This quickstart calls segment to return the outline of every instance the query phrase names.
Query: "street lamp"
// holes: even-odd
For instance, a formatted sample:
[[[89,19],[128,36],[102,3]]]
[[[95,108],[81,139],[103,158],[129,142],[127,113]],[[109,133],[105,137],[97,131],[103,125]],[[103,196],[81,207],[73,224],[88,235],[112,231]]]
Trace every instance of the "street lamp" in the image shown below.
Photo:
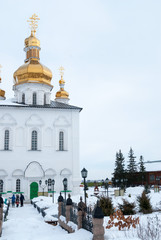
[[[43,197],[44,195],[44,190],[46,187],[48,183],[47,179],[46,181],[45,179],[45,185],[42,185],[42,180],[39,180],[39,184],[40,186],[43,190]]]
[[[82,177],[84,180],[84,191],[85,205],[86,203],[86,184],[85,180],[87,176],[88,172],[84,167],[81,172]]]
[[[54,190],[55,180],[53,178],[51,182],[52,188],[52,201],[54,204]]]
[[[64,188],[65,196],[65,200],[66,202],[66,197],[67,185],[67,178],[64,178],[63,181]]]
[[[104,182],[105,182],[105,188],[107,191],[107,198],[108,196],[108,189],[109,185],[108,182],[109,184],[109,179],[107,177]]]

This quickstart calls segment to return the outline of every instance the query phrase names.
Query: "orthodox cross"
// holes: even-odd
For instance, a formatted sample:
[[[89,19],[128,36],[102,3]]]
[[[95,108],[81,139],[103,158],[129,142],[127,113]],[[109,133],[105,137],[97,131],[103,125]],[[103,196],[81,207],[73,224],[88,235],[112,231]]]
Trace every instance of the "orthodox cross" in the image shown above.
[[[28,18],[30,19],[26,21],[30,23],[31,24],[29,24],[31,29],[31,33],[34,33],[34,37],[35,35],[36,30],[38,27],[38,23],[37,25],[38,21],[39,20],[41,19],[37,17],[39,16],[35,14],[33,14],[32,17]]]
[[[64,67],[61,66],[59,69],[61,77],[62,79],[63,77],[65,68],[64,70]]]

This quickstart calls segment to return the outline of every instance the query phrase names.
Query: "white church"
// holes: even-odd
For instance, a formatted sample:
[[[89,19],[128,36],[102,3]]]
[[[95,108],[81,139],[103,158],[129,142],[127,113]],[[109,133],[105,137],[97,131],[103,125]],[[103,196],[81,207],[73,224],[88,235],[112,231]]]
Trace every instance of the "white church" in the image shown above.
[[[51,100],[53,86],[51,85],[52,73],[47,67],[40,63],[40,42],[35,35],[38,17],[34,14],[30,19],[31,31],[31,35],[25,39],[25,48],[26,56],[25,63],[16,70],[13,75],[14,81],[13,89],[14,93],[14,98],[6,100],[4,91],[0,89],[0,191],[4,196],[8,196],[14,193],[23,193],[26,199],[31,199],[39,195],[43,186],[45,193],[51,194],[51,180],[55,180],[54,190],[57,192],[64,190],[63,179],[67,177],[67,190],[72,191],[74,194],[79,192],[80,177],[79,154],[79,114],[82,109],[69,104],[69,95],[64,89],[65,82],[63,78],[63,67],[60,68],[60,82],[59,80],[60,89],[55,96],[55,101]],[[42,182],[41,186],[39,183],[40,179]]]

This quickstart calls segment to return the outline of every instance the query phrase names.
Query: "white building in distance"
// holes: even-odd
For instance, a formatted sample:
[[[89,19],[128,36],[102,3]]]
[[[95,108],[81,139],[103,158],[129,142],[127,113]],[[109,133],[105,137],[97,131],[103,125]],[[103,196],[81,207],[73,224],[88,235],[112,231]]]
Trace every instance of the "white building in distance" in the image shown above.
[[[26,56],[25,63],[16,70],[13,76],[14,80],[13,90],[14,92],[14,98],[10,100],[6,100],[4,91],[0,89],[0,192],[7,196],[12,193],[24,193],[26,199],[31,199],[43,191],[43,186],[46,194],[50,194],[52,190],[51,181],[53,178],[55,181],[54,190],[57,192],[64,190],[63,183],[63,179],[67,177],[67,189],[78,194],[80,181],[79,152],[79,114],[82,109],[68,104],[69,100],[69,94],[64,90],[63,67],[60,68],[61,78],[59,82],[60,86],[60,90],[56,94],[55,101],[51,101],[51,93],[53,86],[51,85],[52,73],[48,68],[41,64],[39,55],[40,49],[40,41],[35,37],[37,16],[33,15],[31,19],[31,36],[25,39],[25,48]],[[40,179],[42,183],[40,187],[39,183]]]

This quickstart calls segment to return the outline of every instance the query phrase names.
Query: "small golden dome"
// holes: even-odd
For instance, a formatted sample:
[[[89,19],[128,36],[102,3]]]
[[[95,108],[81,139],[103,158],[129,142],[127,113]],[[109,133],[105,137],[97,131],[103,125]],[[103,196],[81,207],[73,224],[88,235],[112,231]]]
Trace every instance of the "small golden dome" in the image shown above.
[[[69,97],[69,93],[64,90],[65,89],[60,89],[56,94],[56,98],[68,98]]]
[[[40,63],[39,61],[31,60],[30,61],[26,63],[21,66],[15,71],[13,76],[15,81],[15,85],[32,82],[37,83],[42,83],[46,84],[51,85],[50,83],[52,78],[52,73],[49,68],[48,68]]]
[[[68,99],[69,101],[69,93],[68,92],[64,90],[65,80],[63,79],[64,71],[63,73],[64,69],[62,66],[58,69],[60,70],[61,79],[59,80],[60,90],[56,93],[55,97],[57,98],[55,99]]]
[[[0,97],[6,98],[5,97],[5,91],[1,89],[0,90]]]
[[[26,38],[25,41],[25,48],[33,46],[38,47],[40,47],[40,41],[34,36],[32,32],[31,33],[30,37]]]

